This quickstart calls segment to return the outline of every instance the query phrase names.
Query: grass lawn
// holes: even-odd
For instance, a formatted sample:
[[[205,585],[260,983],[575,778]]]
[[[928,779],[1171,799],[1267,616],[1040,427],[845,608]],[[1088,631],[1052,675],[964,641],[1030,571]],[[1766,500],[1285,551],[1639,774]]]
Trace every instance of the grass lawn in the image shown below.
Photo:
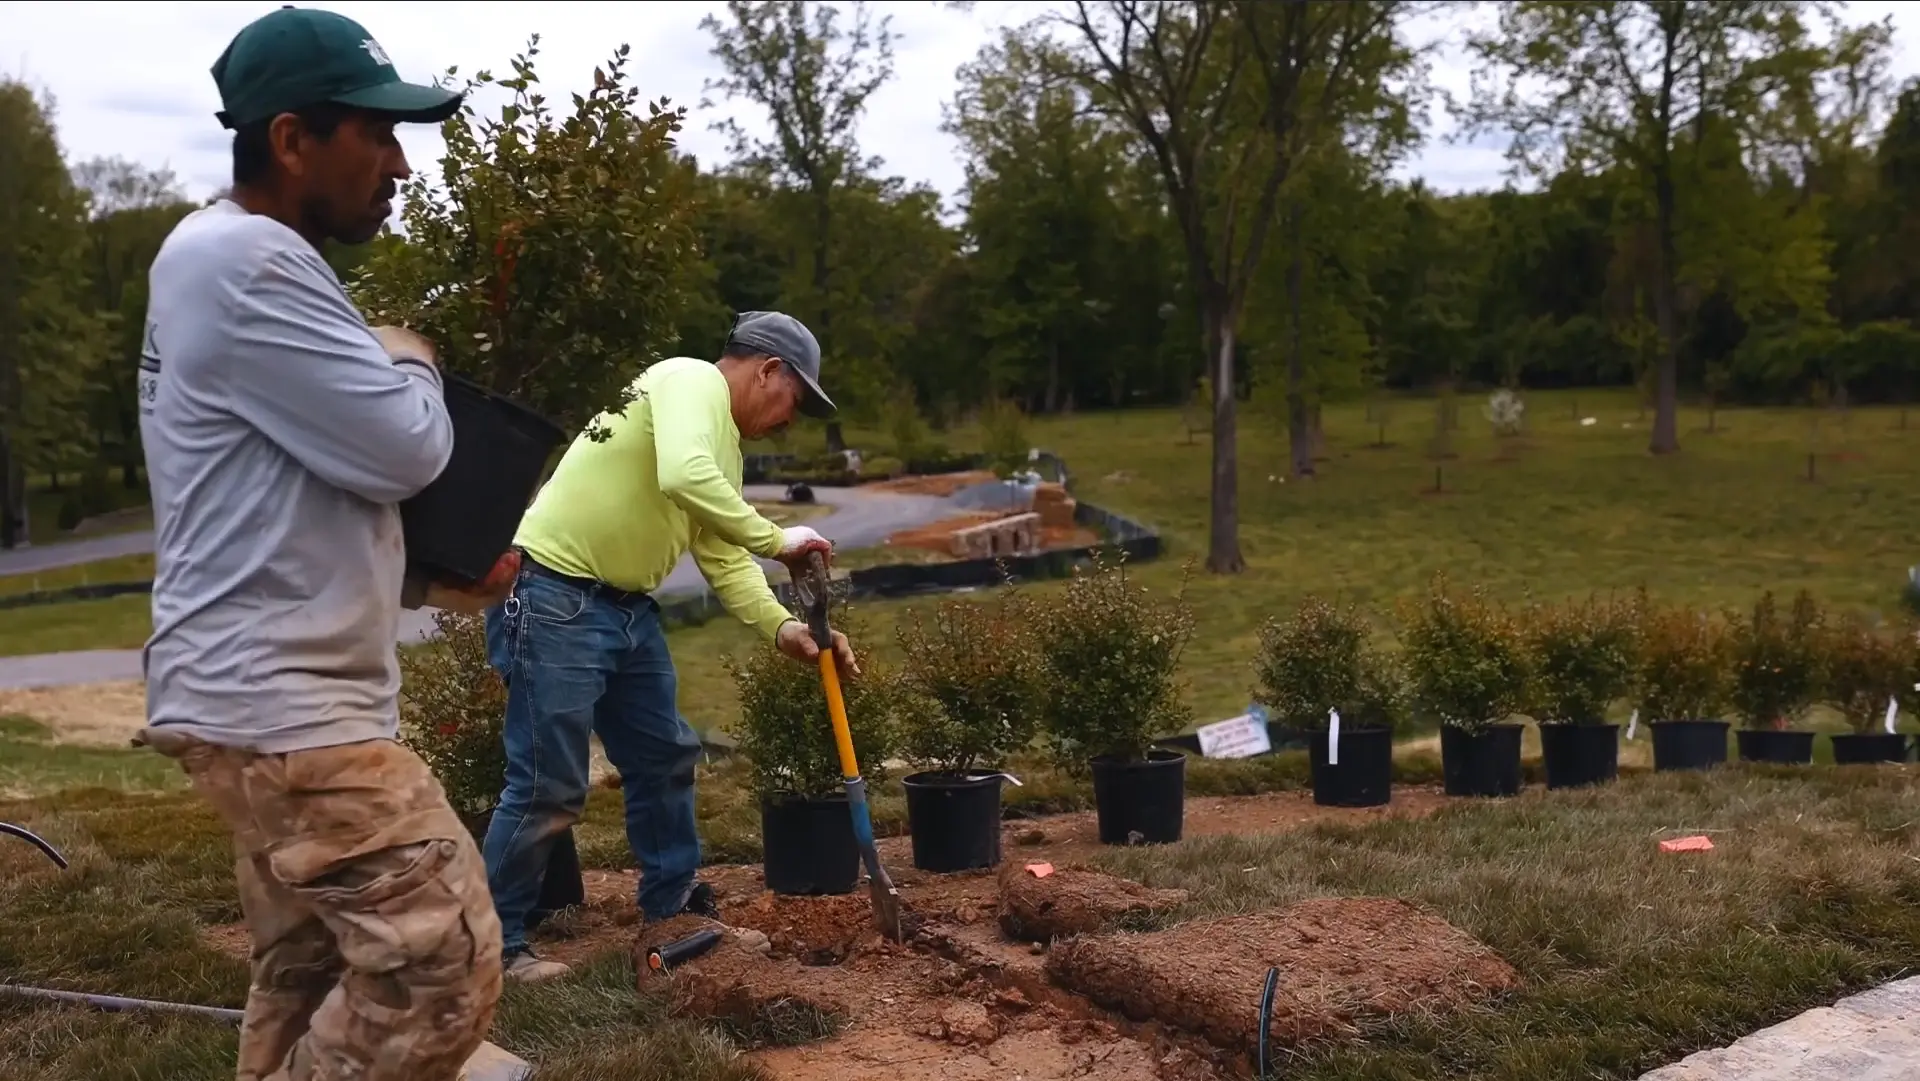
[[[1326,407],[1324,459],[1317,479],[1284,482],[1285,429],[1266,401],[1244,406],[1240,427],[1241,541],[1248,568],[1235,577],[1195,573],[1188,592],[1198,620],[1185,665],[1190,701],[1202,723],[1244,710],[1251,687],[1250,660],[1261,622],[1313,591],[1366,602],[1384,619],[1394,599],[1416,594],[1438,570],[1514,601],[1647,586],[1656,597],[1708,606],[1745,607],[1766,587],[1785,595],[1802,587],[1843,610],[1892,613],[1909,566],[1920,559],[1908,537],[1920,513],[1920,428],[1899,430],[1896,409],[1855,410],[1845,422],[1807,410],[1722,410],[1710,435],[1704,409],[1681,411],[1682,454],[1658,459],[1645,453],[1649,424],[1627,393],[1589,391],[1529,394],[1528,434],[1511,440],[1494,437],[1465,397],[1436,495],[1432,402],[1393,403],[1380,447],[1380,430],[1359,404]],[[1030,439],[1064,456],[1081,499],[1123,511],[1164,531],[1169,557],[1138,570],[1145,584],[1168,592],[1179,586],[1182,561],[1206,556],[1209,452],[1202,434],[1189,446],[1178,410],[1146,410],[1034,421]],[[0,634],[0,655],[82,648],[137,648],[147,634],[145,597],[7,611]],[[720,662],[727,651],[755,646],[751,633],[725,619],[673,633],[685,714],[703,727],[724,726],[733,716],[733,695]],[[869,646],[887,652],[894,620],[914,601],[863,604]],[[973,432],[952,433],[955,449],[967,449]],[[1816,481],[1807,481],[1807,454],[1816,453]]]
[[[1920,965],[1920,823],[1911,812],[1920,784],[1914,768],[1774,769],[1735,766],[1710,775],[1655,775],[1633,768],[1608,789],[1547,793],[1536,785],[1511,802],[1460,801],[1423,820],[1313,826],[1271,836],[1198,838],[1164,849],[1107,852],[1107,868],[1153,885],[1187,887],[1195,900],[1165,921],[1270,908],[1306,897],[1361,893],[1415,898],[1500,951],[1526,978],[1522,989],[1501,1004],[1431,1022],[1409,1021],[1370,1033],[1367,1041],[1290,1060],[1285,1076],[1306,1081],[1377,1081],[1453,1077],[1530,1081],[1545,1077],[1626,1078]],[[199,929],[237,920],[227,840],[214,818],[147,754],[47,746],[45,731],[15,719],[0,723],[0,762],[29,762],[39,785],[0,803],[0,820],[28,824],[60,846],[75,866],[59,873],[25,845],[0,838],[0,971],[25,984],[235,1006],[245,999],[245,966],[206,943]],[[730,1081],[759,1076],[725,1036],[668,1016],[666,1002],[635,994],[628,959],[616,951],[561,984],[509,990],[492,1039],[540,1065],[536,1081],[642,1078]],[[232,1076],[233,1030],[197,1020],[100,1014],[0,1000],[0,1075],[12,1081],[211,1081]],[[700,808],[711,859],[749,858],[748,801],[732,766],[705,773]],[[1296,753],[1245,763],[1195,763],[1195,793],[1298,786],[1305,768]],[[625,865],[614,792],[596,790],[581,834],[587,863]],[[1084,795],[1071,782],[1030,771],[1021,796],[1070,802]],[[1715,852],[1682,856],[1659,853],[1655,841],[1682,832],[1709,832]],[[1403,780],[1432,779],[1431,758],[1407,750]],[[898,815],[896,792],[881,796],[883,822]]]

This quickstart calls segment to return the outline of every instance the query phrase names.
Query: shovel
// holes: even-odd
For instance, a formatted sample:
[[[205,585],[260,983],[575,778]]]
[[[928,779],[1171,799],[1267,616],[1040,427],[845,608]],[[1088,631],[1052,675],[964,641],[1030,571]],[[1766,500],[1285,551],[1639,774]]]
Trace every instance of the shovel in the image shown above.
[[[828,619],[829,575],[824,558],[817,552],[811,555],[807,571],[793,568],[792,575],[798,598],[805,611],[809,629],[819,650],[820,672],[847,794],[854,832],[868,874],[870,895],[876,924],[885,936],[896,942],[905,940],[898,892],[880,863],[875,842],[865,790],[849,728]]]

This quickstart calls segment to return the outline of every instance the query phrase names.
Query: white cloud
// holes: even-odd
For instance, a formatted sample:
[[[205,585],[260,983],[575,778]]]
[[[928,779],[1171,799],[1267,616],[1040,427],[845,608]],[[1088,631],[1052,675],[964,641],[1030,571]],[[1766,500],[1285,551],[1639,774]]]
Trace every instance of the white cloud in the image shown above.
[[[194,197],[204,197],[227,182],[228,137],[213,117],[220,105],[208,70],[235,31],[275,6],[270,2],[48,3],[0,1],[0,73],[23,76],[55,95],[60,136],[72,160],[114,154],[173,169]],[[533,32],[542,35],[537,66],[549,88],[560,93],[589,86],[592,72],[622,41],[630,45],[629,72],[642,92],[692,109],[681,143],[706,161],[725,157],[725,141],[707,126],[716,116],[737,114],[749,130],[764,130],[764,120],[747,104],[720,102],[713,112],[698,110],[704,82],[718,72],[700,18],[725,6],[712,0],[642,3],[527,3],[505,2],[377,3],[346,1],[319,5],[360,20],[379,39],[405,78],[423,81],[455,64],[465,73],[487,67],[500,74]],[[943,105],[951,100],[956,70],[998,33],[1051,5],[1029,0],[983,0],[966,14],[929,0],[873,3],[876,15],[893,15],[896,77],[874,96],[859,129],[864,150],[885,159],[887,171],[930,183],[951,199],[964,175],[955,144],[940,128]],[[1436,106],[1426,145],[1396,172],[1403,177],[1420,176],[1442,192],[1503,184],[1505,165],[1497,139],[1450,146],[1451,123]],[[1467,92],[1469,66],[1457,42],[1463,19],[1485,20],[1486,9],[1463,16],[1458,9],[1425,18],[1414,30],[1420,40],[1438,39],[1432,81],[1458,95]],[[431,168],[440,150],[436,132],[421,127],[402,134],[415,169]],[[1916,73],[1920,52],[1909,33],[1897,29],[1894,71],[1899,78]],[[1850,19],[1880,18],[1894,10],[1892,2],[1852,3]]]

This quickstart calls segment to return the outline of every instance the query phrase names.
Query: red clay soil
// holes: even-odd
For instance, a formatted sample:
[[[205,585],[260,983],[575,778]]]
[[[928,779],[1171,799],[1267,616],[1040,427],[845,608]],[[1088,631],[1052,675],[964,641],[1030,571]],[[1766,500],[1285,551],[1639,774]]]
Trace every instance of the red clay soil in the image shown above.
[[[946,497],[961,489],[996,480],[996,475],[990,471],[975,471],[925,476],[911,476],[863,485],[866,490],[881,492]]]
[[[1056,938],[1096,933],[1124,925],[1130,919],[1164,913],[1186,902],[1188,895],[1184,890],[1157,890],[1098,872],[1069,867],[1055,868],[1043,878],[1028,870],[1028,861],[1020,860],[1003,865],[999,877],[999,924],[1006,936],[1020,941],[1047,942]]]
[[[1441,919],[1405,901],[1383,898],[1328,898],[1302,902],[1280,911],[1190,923],[1160,933],[1083,938],[1054,945],[1046,969],[1055,981],[1136,1019],[1161,1021],[1202,1036],[1220,1047],[1244,1051],[1256,1045],[1258,1009],[1268,968],[1280,969],[1269,1034],[1283,1047],[1355,1036],[1364,1022],[1412,1012],[1439,1012],[1519,985],[1516,971],[1482,944]]]
[[[1282,832],[1320,821],[1357,822],[1428,814],[1448,802],[1439,787],[1394,787],[1392,803],[1384,807],[1351,809],[1318,806],[1303,792],[1272,793],[1248,797],[1190,797],[1185,804],[1185,836],[1258,835]],[[629,949],[638,915],[635,905],[636,872],[590,870],[584,871],[585,905],[556,915],[532,931],[530,938],[543,957],[577,965],[603,953]],[[954,915],[960,923],[994,920],[1000,895],[992,874],[928,876],[911,867],[911,838],[899,837],[879,841],[881,856],[892,877],[901,885],[909,909]],[[1003,848],[1007,863],[1049,861],[1060,867],[1087,861],[1101,851],[1094,813],[1084,812],[1008,822],[1003,826]],[[735,906],[750,904],[765,893],[762,873],[758,866],[714,866],[701,869],[700,878],[714,888],[728,921],[774,934],[757,915],[741,915]],[[252,945],[242,923],[203,928],[203,938],[218,951],[245,961]],[[839,901],[852,911],[867,912],[865,889]],[[862,914],[856,921],[862,928],[871,925],[871,916]],[[40,858],[21,845],[22,860]]]
[[[923,549],[950,555],[950,537],[956,531],[1008,517],[1005,513],[974,512],[949,518],[889,535],[883,542],[886,547]],[[1089,530],[1078,527],[1043,526],[1038,538],[1041,549],[1048,550],[1091,546],[1099,542],[1098,536]]]

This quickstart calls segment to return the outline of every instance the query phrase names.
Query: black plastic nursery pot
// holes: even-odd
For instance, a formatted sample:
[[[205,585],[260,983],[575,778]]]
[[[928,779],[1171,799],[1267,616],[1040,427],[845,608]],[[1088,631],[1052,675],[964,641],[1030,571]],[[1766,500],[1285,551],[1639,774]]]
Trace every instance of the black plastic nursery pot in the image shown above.
[[[1504,723],[1492,725],[1472,732],[1450,725],[1441,726],[1442,761],[1445,793],[1450,796],[1487,797],[1503,797],[1518,794],[1522,784],[1521,759],[1522,725]]]
[[[536,927],[551,915],[569,907],[584,905],[586,900],[583,875],[577,849],[574,829],[570,826],[554,840],[542,880],[540,893],[527,918],[528,928]],[[483,845],[493,812],[489,810],[468,818],[466,823],[477,844]]]
[[[1728,759],[1727,733],[1731,723],[1725,720],[1656,720],[1650,723],[1655,772],[1665,771],[1709,769],[1724,764]]]
[[[1838,765],[1853,764],[1902,763],[1908,761],[1909,737],[1906,733],[1842,733],[1831,736],[1834,763]]]
[[[943,873],[995,867],[1001,860],[1001,798],[1004,775],[931,771],[909,775],[903,779],[915,868],[928,872]]]
[[[1185,754],[1158,748],[1149,751],[1145,760],[1124,760],[1109,756],[1094,757],[1091,762],[1100,843],[1110,845],[1177,843],[1183,832]]]
[[[1393,732],[1386,728],[1342,729],[1340,735],[1337,764],[1331,763],[1330,732],[1324,729],[1311,733],[1310,764],[1314,803],[1325,806],[1356,807],[1378,806],[1390,803],[1393,765]]]
[[[1736,734],[1739,756],[1742,761],[1776,764],[1801,765],[1811,764],[1815,733],[1789,730],[1741,729]]]
[[[1539,725],[1547,787],[1552,790],[1612,782],[1618,776],[1618,724],[1544,723]]]
[[[852,893],[857,885],[861,860],[847,799],[840,796],[826,799],[763,798],[761,802],[764,877],[767,888],[775,894],[791,896],[842,895]]]
[[[443,372],[444,398],[454,432],[453,448],[447,466],[431,484],[400,506],[408,563],[435,575],[468,584],[482,580],[511,545],[517,527],[541,480],[548,458],[566,435],[562,429],[527,408],[460,376]]]

